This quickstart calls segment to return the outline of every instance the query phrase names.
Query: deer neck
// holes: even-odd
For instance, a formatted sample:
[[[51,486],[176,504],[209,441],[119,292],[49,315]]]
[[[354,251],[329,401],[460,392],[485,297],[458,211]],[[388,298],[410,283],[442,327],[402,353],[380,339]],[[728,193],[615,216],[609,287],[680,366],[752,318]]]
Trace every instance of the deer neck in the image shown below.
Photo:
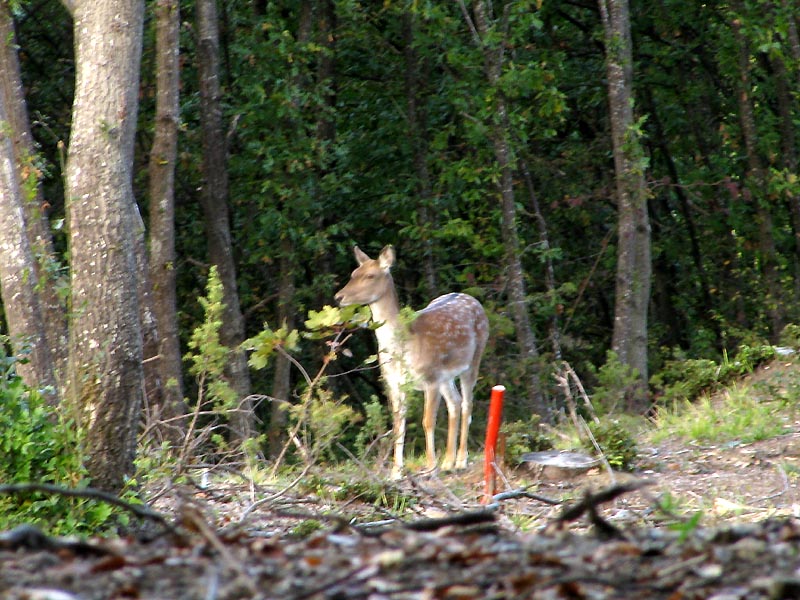
[[[382,323],[375,331],[380,351],[386,351],[394,349],[398,343],[403,338],[400,334],[402,329],[402,325],[399,318],[399,302],[395,287],[391,279],[386,293],[377,300],[369,305],[372,315],[373,322]]]

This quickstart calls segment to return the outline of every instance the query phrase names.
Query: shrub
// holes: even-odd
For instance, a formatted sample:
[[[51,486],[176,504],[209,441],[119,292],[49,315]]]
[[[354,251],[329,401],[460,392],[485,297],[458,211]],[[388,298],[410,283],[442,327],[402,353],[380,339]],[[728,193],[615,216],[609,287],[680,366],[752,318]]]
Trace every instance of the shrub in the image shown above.
[[[60,485],[66,487],[78,487],[86,484],[86,472],[82,465],[81,430],[59,410],[49,406],[39,392],[26,386],[15,371],[16,358],[5,355],[4,345],[0,343],[0,431],[0,482],[7,484],[35,482]],[[109,525],[109,519],[115,510],[108,505],[89,500],[32,492],[27,494],[0,495],[0,529],[7,529],[23,523],[33,524],[57,534],[92,532]]]
[[[528,452],[548,450],[553,448],[552,440],[541,431],[540,424],[541,419],[539,415],[533,415],[527,420],[515,421],[506,423],[501,426],[501,433],[505,438],[505,459],[507,464],[514,466],[518,464],[522,455]]]
[[[627,471],[632,470],[639,451],[636,442],[629,430],[616,419],[602,418],[599,422],[589,422],[589,428],[594,438],[611,467],[618,470]],[[593,452],[597,450],[591,440],[587,439],[583,443],[585,448]]]
[[[751,346],[741,346],[732,361],[725,352],[721,363],[706,359],[687,359],[679,357],[666,362],[664,368],[650,379],[651,386],[658,390],[662,404],[671,405],[676,402],[692,400],[706,393],[713,392],[737,378],[752,372],[760,365],[775,357],[776,352],[773,346],[763,344]]]

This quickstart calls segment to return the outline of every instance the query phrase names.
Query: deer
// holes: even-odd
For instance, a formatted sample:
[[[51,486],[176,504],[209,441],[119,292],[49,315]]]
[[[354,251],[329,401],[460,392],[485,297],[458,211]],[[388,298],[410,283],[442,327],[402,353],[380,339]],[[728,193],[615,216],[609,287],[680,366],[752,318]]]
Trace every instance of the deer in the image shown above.
[[[425,437],[427,469],[434,472],[437,464],[434,436],[438,407],[443,396],[448,412],[448,429],[446,449],[441,468],[445,471],[466,469],[468,456],[467,445],[473,402],[473,392],[489,332],[489,322],[483,307],[477,299],[465,293],[449,293],[435,298],[423,309],[416,312],[411,320],[401,318],[398,296],[390,270],[395,263],[395,250],[390,244],[382,249],[377,259],[372,259],[356,245],[353,252],[358,266],[352,273],[349,281],[334,297],[339,306],[368,305],[372,321],[378,325],[374,330],[377,340],[379,365],[392,412],[394,461],[390,477],[396,481],[403,474],[407,405],[406,391],[413,388],[424,392],[423,427]],[[461,393],[456,389],[455,378],[460,380]]]

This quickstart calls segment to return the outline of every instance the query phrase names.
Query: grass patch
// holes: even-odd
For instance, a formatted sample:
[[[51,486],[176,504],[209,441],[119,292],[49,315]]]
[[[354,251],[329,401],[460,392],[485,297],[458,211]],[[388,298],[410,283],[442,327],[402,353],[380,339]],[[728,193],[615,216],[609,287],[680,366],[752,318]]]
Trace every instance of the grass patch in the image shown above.
[[[760,399],[751,386],[732,385],[722,393],[714,396],[703,395],[694,402],[683,401],[674,403],[672,408],[660,409],[651,437],[654,442],[676,437],[700,441],[718,443],[736,440],[745,443],[768,439],[784,433],[787,429],[787,423],[781,414],[786,402]]]

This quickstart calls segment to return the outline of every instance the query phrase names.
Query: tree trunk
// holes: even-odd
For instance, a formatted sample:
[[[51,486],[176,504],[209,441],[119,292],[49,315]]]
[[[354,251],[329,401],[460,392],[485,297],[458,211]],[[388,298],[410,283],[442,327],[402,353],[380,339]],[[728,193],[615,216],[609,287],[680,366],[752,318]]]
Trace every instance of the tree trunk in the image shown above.
[[[37,282],[34,265],[34,260],[25,230],[26,218],[22,209],[23,200],[17,177],[12,140],[8,132],[5,95],[0,93],[0,291],[13,351],[17,357],[28,355],[27,363],[19,362],[15,368],[28,386],[38,389],[51,388],[45,392],[50,402],[56,402],[56,381],[41,308],[36,290]]]
[[[526,186],[531,205],[531,209],[535,217],[544,254],[545,274],[545,286],[552,303],[558,296],[556,284],[555,271],[551,254],[547,222],[541,209],[530,171],[525,160],[520,160],[520,167]],[[553,358],[557,361],[562,360],[561,335],[559,317],[561,313],[561,306],[553,306],[553,312],[550,322],[550,340],[552,348]]]
[[[234,436],[241,440],[252,437],[255,427],[252,405],[247,399],[250,393],[250,382],[246,355],[239,347],[244,340],[245,328],[238,295],[235,264],[230,228],[228,202],[228,183],[226,167],[227,149],[221,103],[218,19],[215,0],[198,0],[196,5],[198,38],[197,43],[203,154],[203,167],[204,182],[201,198],[206,227],[210,263],[216,265],[223,287],[225,308],[220,336],[221,342],[231,350],[231,358],[226,370],[230,383],[242,401],[240,409],[230,418]]]
[[[157,366],[163,386],[162,404],[156,411],[161,420],[173,419],[187,413],[183,398],[182,371],[182,358],[180,350],[177,317],[175,229],[175,209],[174,188],[179,118],[179,85],[180,81],[179,52],[180,11],[178,0],[159,0],[156,4],[156,110],[153,142],[149,162],[150,223],[149,253],[153,306],[157,324],[159,344]],[[166,438],[176,442],[182,439],[182,422],[174,420],[160,429]]]
[[[414,45],[416,13],[408,8],[403,16],[405,67],[405,82],[408,126],[407,135],[411,145],[412,158],[416,180],[416,191],[419,215],[418,219],[422,238],[418,241],[422,244],[422,269],[428,298],[433,298],[438,295],[437,273],[433,250],[433,243],[430,232],[436,229],[435,219],[431,210],[432,198],[432,189],[428,165],[428,145],[424,135],[426,129],[424,111],[420,108],[419,98],[421,91],[421,83],[419,69],[419,59]]]
[[[773,338],[777,339],[785,324],[785,314],[782,290],[780,285],[773,231],[772,215],[767,205],[770,200],[765,193],[766,185],[766,170],[758,150],[758,136],[753,103],[751,98],[752,86],[750,78],[750,55],[749,44],[741,29],[741,22],[734,18],[732,25],[739,52],[739,88],[738,92],[739,116],[747,159],[748,170],[746,178],[746,185],[755,200],[757,223],[759,227],[759,244],[760,262],[767,292],[766,311],[770,321]]]
[[[271,459],[277,458],[286,442],[287,410],[290,401],[291,387],[291,363],[287,357],[279,352],[275,360],[275,368],[272,392],[273,401],[271,406],[270,423],[268,434],[269,451]],[[278,285],[278,297],[277,316],[279,328],[285,326],[289,330],[294,329],[294,296],[295,290],[294,265],[291,240],[283,239],[281,244],[280,275]]]
[[[552,417],[550,409],[542,394],[538,362],[539,356],[534,333],[529,319],[524,271],[521,260],[520,242],[517,228],[513,173],[514,168],[509,137],[509,122],[505,98],[500,90],[496,90],[495,107],[496,118],[489,125],[490,137],[500,178],[498,187],[501,203],[501,228],[505,253],[505,265],[508,294],[516,331],[517,341],[527,375],[525,379],[528,398],[532,410],[540,415],[544,421],[550,421]],[[503,62],[503,40],[496,44],[489,44],[490,31],[489,16],[483,0],[473,3],[474,27],[477,37],[476,41],[482,49],[484,57],[484,69],[488,84],[496,88],[500,78]],[[507,11],[499,28],[504,31],[508,15]]]
[[[628,0],[598,0],[604,32],[612,142],[614,158],[618,212],[618,257],[615,293],[615,310],[612,346],[622,363],[637,371],[639,383],[626,393],[628,409],[639,413],[648,407],[647,389],[648,375],[647,353],[648,331],[648,309],[651,281],[650,230],[647,203],[647,190],[644,177],[645,161],[635,127],[632,103],[633,69]]]
[[[69,396],[83,412],[86,425],[87,467],[94,487],[117,492],[132,471],[144,386],[142,345],[135,251],[135,206],[132,187],[132,172],[144,6],[141,0],[76,0],[64,3],[72,10],[75,38],[76,85],[66,172],[66,195],[71,263],[71,299],[69,355]]]
[[[26,107],[12,17],[7,0],[0,0],[0,65],[0,91],[6,107],[6,118],[12,135],[15,170],[25,221],[25,230],[29,247],[33,258],[33,271],[36,276],[36,288],[44,324],[43,342],[50,354],[50,361],[58,385],[48,397],[54,401],[63,393],[61,386],[66,370],[67,342],[67,320],[65,303],[59,296],[57,290],[62,278],[53,247],[52,237],[44,208],[46,204],[42,196],[39,181],[40,174],[34,163],[35,150]]]

